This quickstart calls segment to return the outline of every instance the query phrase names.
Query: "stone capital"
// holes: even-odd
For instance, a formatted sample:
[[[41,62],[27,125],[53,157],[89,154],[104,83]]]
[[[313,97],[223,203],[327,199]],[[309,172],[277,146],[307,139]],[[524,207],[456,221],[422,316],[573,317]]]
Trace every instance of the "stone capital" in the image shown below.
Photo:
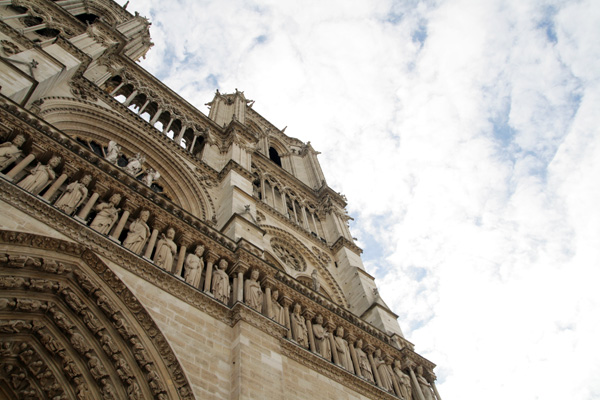
[[[245,274],[248,270],[250,267],[245,262],[241,261],[237,261],[230,269],[230,273],[240,273]]]
[[[207,262],[210,262],[214,264],[220,258],[219,255],[211,250],[207,250],[204,255]]]
[[[308,321],[312,321],[313,317],[317,314],[313,311],[308,309],[304,309],[302,312],[302,314],[305,318]]]
[[[283,307],[288,308],[295,302],[290,298],[289,297],[284,295],[285,296],[281,296],[281,303]]]

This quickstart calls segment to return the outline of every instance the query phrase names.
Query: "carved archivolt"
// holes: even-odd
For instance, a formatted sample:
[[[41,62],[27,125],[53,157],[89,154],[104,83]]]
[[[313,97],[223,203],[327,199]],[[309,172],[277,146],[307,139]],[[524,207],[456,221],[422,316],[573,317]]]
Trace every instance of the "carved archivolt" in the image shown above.
[[[205,220],[211,220],[215,213],[215,207],[211,197],[205,187],[195,178],[196,173],[185,163],[177,159],[165,157],[165,154],[175,154],[162,148],[158,141],[151,147],[145,135],[136,131],[141,128],[124,123],[122,118],[112,112],[101,107],[66,98],[50,98],[45,101],[41,112],[46,120],[65,132],[82,138],[84,137],[105,145],[112,139],[132,154],[138,153],[145,154],[149,163],[153,165],[161,166],[162,183],[165,190],[176,203],[189,212]],[[165,142],[172,146],[171,140],[164,137]],[[64,118],[66,114],[70,117],[67,122]]]
[[[76,399],[122,398],[193,399],[191,389],[180,365],[166,340],[144,308],[114,273],[94,254],[83,246],[52,238],[18,232],[0,231],[0,387],[15,399],[45,398]]]

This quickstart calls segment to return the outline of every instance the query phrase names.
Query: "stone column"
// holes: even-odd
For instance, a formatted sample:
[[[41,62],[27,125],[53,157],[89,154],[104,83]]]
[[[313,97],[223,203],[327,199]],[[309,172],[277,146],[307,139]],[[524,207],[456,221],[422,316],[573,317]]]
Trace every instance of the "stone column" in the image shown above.
[[[163,112],[163,110],[160,106],[157,111],[150,121],[150,125],[154,126],[154,125],[156,122],[160,117]]]
[[[149,103],[150,103],[150,99],[149,101],[148,99],[140,109],[139,108],[138,115],[141,116],[144,111]]]
[[[29,154],[6,174],[6,178],[10,181],[14,179],[16,175],[22,171],[35,159],[35,155],[33,154]]]
[[[434,381],[433,379],[430,383],[437,399],[437,400],[441,400],[441,397],[438,391]]]
[[[334,337],[334,333],[336,326],[330,321],[325,322],[325,327],[329,333],[328,338],[329,336],[330,346],[333,358],[333,362],[337,365],[340,365],[339,357],[337,353],[335,340]]]
[[[312,211],[310,214],[311,216],[314,228],[314,233],[318,236],[319,234],[316,222],[314,213]]]
[[[282,208],[282,214],[287,217],[288,216],[286,198],[285,191],[281,189],[282,201],[283,210]]]
[[[46,192],[42,198],[46,201],[50,203],[51,199],[60,187],[66,180],[67,179],[67,175],[66,174],[62,174],[50,187]]]
[[[367,354],[368,359],[371,366],[372,372],[376,383],[379,387],[383,387],[381,383],[381,379],[379,375],[376,367],[374,362],[373,355],[374,350],[373,346],[372,346],[368,344],[363,347],[363,349]]]
[[[138,90],[134,90],[131,94],[123,103],[124,106],[127,107],[128,107],[138,93]]]
[[[296,208],[296,200],[293,198],[291,198],[292,206],[293,209],[295,222],[298,223],[298,220]]]
[[[305,228],[310,231],[310,229],[307,215],[306,210],[306,208],[303,204],[301,207],[303,218],[303,223]]]
[[[182,138],[185,133],[185,132],[187,129],[187,125],[186,125],[182,123],[182,127],[180,131],[175,140],[178,143],[180,143]]]
[[[23,34],[39,30],[46,28],[48,25],[47,23],[43,23],[41,24],[29,27],[22,29],[19,30],[21,34]]]
[[[173,272],[176,276],[180,277],[182,272],[184,262],[186,255],[186,251],[189,243],[182,237],[180,240],[180,245],[178,257],[177,262],[173,269],[172,274]]]
[[[314,311],[308,310],[304,310],[303,315],[305,319],[308,335],[309,345],[311,352],[316,353],[316,348],[314,339],[314,335],[312,327],[312,319],[315,315]]]
[[[120,219],[112,234],[108,237],[112,240],[118,243],[121,243],[118,239],[127,221],[130,214],[129,210],[125,209],[122,214]]]
[[[189,151],[192,155],[193,153],[194,147],[196,142],[199,135],[194,133],[194,136],[191,145],[188,146],[190,147],[187,147],[188,153]],[[180,139],[178,143],[181,144],[181,140]]]
[[[275,288],[274,281],[271,277],[265,276],[262,281],[262,285],[265,289],[265,292],[263,306],[263,314],[269,318],[273,315],[272,302],[272,288]]]
[[[266,182],[264,178],[261,177],[260,182],[261,180],[261,188],[262,198],[261,200],[266,203],[266,199],[265,182]]]
[[[237,301],[242,303],[244,302],[243,298],[244,294],[244,275],[246,271],[250,268],[244,262],[238,261],[234,266],[231,271],[231,273],[236,275],[235,280],[237,281],[237,285],[235,285],[233,295],[233,304]]]
[[[163,129],[163,133],[167,134],[172,123],[174,122],[175,118],[173,117],[172,116],[169,122],[165,128]],[[180,144],[180,142],[177,143]]]
[[[207,251],[205,259],[207,264],[206,267],[206,272],[204,286],[204,292],[212,296],[211,289],[212,277],[213,263],[219,259],[218,255],[209,250]]]
[[[86,223],[85,219],[86,219],[89,213],[95,204],[98,198],[99,198],[99,194],[95,192],[90,196],[90,197],[85,206],[81,209],[79,213],[79,214],[74,218],[83,223]]]
[[[355,373],[357,376],[361,376],[361,372],[354,345],[356,338],[353,334],[349,333],[347,335],[347,339],[349,347],[352,363],[354,367]]]
[[[272,195],[272,206],[276,211],[276,200],[274,188],[275,190],[275,188],[272,182],[270,182],[271,189]],[[266,198],[265,201],[266,203]]]
[[[114,96],[118,91],[120,89],[125,85],[125,82],[123,82],[117,86],[114,90],[110,92],[110,96]]]
[[[284,295],[281,299],[281,305],[282,305],[285,316],[285,322],[287,329],[288,327],[287,337],[289,340],[293,340],[290,318],[289,308],[293,302],[289,297],[285,296]]]
[[[413,393],[417,392],[418,400],[425,400],[424,396],[422,392],[418,381],[411,366],[409,364],[409,370],[413,386]]]
[[[157,237],[158,237],[159,229],[155,228],[153,228],[150,239],[148,242],[147,246],[146,251],[143,257],[144,258],[149,261],[152,262],[151,258],[152,252],[156,243]]]

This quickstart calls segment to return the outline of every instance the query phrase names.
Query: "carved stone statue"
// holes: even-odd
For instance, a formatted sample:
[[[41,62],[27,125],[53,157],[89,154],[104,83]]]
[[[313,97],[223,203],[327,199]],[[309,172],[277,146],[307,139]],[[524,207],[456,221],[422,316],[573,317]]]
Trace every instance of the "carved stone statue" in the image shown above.
[[[269,318],[282,325],[285,325],[285,316],[283,308],[278,301],[279,295],[279,291],[275,289],[272,293],[271,302],[271,308]]]
[[[252,308],[258,311],[258,312],[262,312],[263,298],[263,293],[260,285],[257,281],[259,276],[259,272],[257,269],[253,269],[250,278],[245,281],[244,286],[244,293],[245,303]]]
[[[175,231],[173,228],[169,228],[166,235],[162,234],[161,238],[156,245],[156,249],[154,257],[154,263],[161,268],[167,271],[170,271],[173,265],[174,256],[177,251],[177,246],[173,240],[175,236]]]
[[[30,174],[18,183],[18,186],[36,195],[42,191],[50,181],[55,179],[56,175],[54,168],[58,167],[62,160],[61,157],[55,156],[50,159],[50,160],[46,166],[40,163],[30,171]]]
[[[311,274],[312,282],[312,289],[317,292],[319,291],[320,287],[320,283],[318,279],[318,271],[315,269],[314,269]]]
[[[117,207],[121,200],[121,194],[115,193],[110,197],[109,202],[104,202],[96,206],[97,213],[93,221],[91,222],[90,227],[105,235],[109,233],[112,227],[117,220],[120,209]]]
[[[416,377],[425,400],[435,400],[436,398],[431,386],[431,385],[423,375],[423,367],[419,364],[416,369]]]
[[[197,288],[199,287],[202,271],[204,266],[204,262],[202,258],[201,258],[203,254],[205,249],[202,245],[198,244],[195,249],[194,253],[190,253],[186,258],[185,263],[185,271],[184,278],[186,282],[193,286]]]
[[[105,159],[109,162],[113,164],[116,164],[119,156],[123,153],[121,153],[121,148],[117,143],[113,141],[109,141],[107,148]]]
[[[340,365],[345,369],[352,372],[352,363],[349,349],[347,341],[343,338],[344,334],[344,330],[342,326],[337,327],[334,339],[335,345],[335,351],[337,352]]]
[[[130,224],[129,229],[127,236],[123,242],[123,246],[128,249],[139,255],[143,248],[146,241],[150,235],[150,230],[146,222],[147,222],[150,214],[149,210],[142,210],[139,217]]]
[[[402,371],[402,365],[400,359],[395,359],[393,365],[393,371],[400,391],[399,395],[406,399],[412,399],[412,390],[410,382],[410,377]]]
[[[125,172],[133,176],[134,176],[138,175],[141,171],[142,170],[142,166],[146,158],[139,153],[137,153],[128,163],[126,167],[124,169]]]
[[[329,339],[329,332],[327,332],[323,326],[323,318],[321,314],[317,314],[314,322],[312,326],[316,352],[326,359],[330,361],[332,356],[331,351]]]
[[[25,142],[26,140],[24,136],[19,134],[13,138],[12,142],[5,142],[0,145],[0,172],[19,158],[22,154],[22,150],[20,148]]]
[[[142,181],[146,186],[151,187],[152,183],[160,178],[160,176],[161,176],[159,172],[151,168],[150,168],[146,170],[146,173],[142,179]]]
[[[390,369],[382,357],[380,349],[377,349],[373,357],[375,368],[376,368],[380,378],[381,379],[380,386],[384,389],[391,392],[393,391],[393,384],[392,377]]]
[[[295,304],[293,312],[290,317],[290,321],[292,330],[293,337],[300,345],[304,347],[308,347],[308,334],[305,319],[301,314],[301,308],[300,304]]]
[[[81,181],[76,181],[69,184],[61,196],[55,203],[55,207],[69,215],[72,215],[75,211],[84,201],[88,193],[87,187],[90,183],[92,179],[91,175],[84,175]]]
[[[221,260],[213,272],[211,288],[213,294],[217,300],[222,302],[228,304],[230,296],[230,289],[229,278],[226,271],[228,264],[227,260]]]
[[[363,343],[362,339],[358,339],[355,345],[356,346],[355,350],[360,371],[361,376],[370,382],[374,382],[372,370],[368,358],[366,354],[363,350]],[[411,398],[407,398],[407,400],[411,400]]]

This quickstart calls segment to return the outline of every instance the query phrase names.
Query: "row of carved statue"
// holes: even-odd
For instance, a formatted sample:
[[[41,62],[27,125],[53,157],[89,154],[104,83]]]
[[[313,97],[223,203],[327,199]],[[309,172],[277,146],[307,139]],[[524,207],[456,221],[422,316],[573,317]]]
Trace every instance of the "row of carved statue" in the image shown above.
[[[35,194],[39,194],[56,176],[55,169],[59,166],[62,161],[61,157],[56,156],[51,158],[47,164],[38,163],[38,165],[31,170],[27,180],[19,184],[24,188]],[[151,187],[154,182],[160,178],[160,173],[152,168],[148,168],[143,171],[143,165],[146,157],[138,153],[129,159],[123,171],[134,177],[139,177],[144,184]],[[26,140],[24,135],[18,134],[11,141],[0,144],[0,172],[19,159],[23,156],[23,151],[21,147],[25,144]],[[118,158],[122,155],[121,148],[116,142],[110,140],[105,155],[105,159],[110,163],[118,166],[117,162]],[[87,182],[76,182],[80,185],[74,185],[70,191],[82,191],[88,192],[86,187],[91,181],[91,176],[87,176],[82,179]],[[31,160],[13,173],[13,175],[23,170]],[[20,166],[19,164],[13,170]]]
[[[205,255],[205,248],[198,243],[193,252],[187,253],[187,246],[175,244],[176,231],[172,226],[159,235],[159,230],[148,226],[150,211],[142,209],[136,218],[130,222],[122,246],[152,262],[161,269],[182,277],[189,285],[202,290],[228,306],[237,301],[242,301],[250,307],[289,329],[287,337],[301,346],[391,393],[408,400],[413,398],[413,390],[417,400],[437,400],[435,389],[423,375],[421,366],[417,366],[415,375],[411,365],[403,366],[401,361],[382,354],[381,350],[367,346],[363,349],[363,340],[346,340],[343,327],[339,326],[334,330],[333,324],[324,324],[322,315],[311,316],[311,312],[302,312],[302,306],[296,302],[291,313],[287,302],[280,303],[279,290],[268,287],[265,295],[259,281],[260,270],[252,269],[246,279],[243,271],[232,278],[227,273],[229,263],[225,258],[214,264],[220,258],[211,252]],[[54,206],[70,216],[79,211],[76,217],[80,222],[86,223],[92,208],[96,213],[88,226],[118,243],[131,213],[118,207],[127,200],[118,193],[113,193],[108,199],[96,205],[99,195],[95,193],[88,197],[88,186],[92,180],[91,175],[84,173],[82,178],[67,185],[59,196],[55,196],[68,178],[62,175],[44,194],[43,198],[49,202],[55,197]],[[39,193],[57,177],[53,170],[61,163],[60,157],[54,156],[46,165],[38,164],[17,185],[34,194]],[[18,134],[10,145],[18,149],[22,142]],[[21,166],[21,162],[10,171],[7,176],[14,176],[26,167],[14,173]],[[318,290],[318,278],[313,274],[313,289]],[[3,164],[0,157],[0,169],[12,163]],[[410,377],[403,371],[409,371]]]

